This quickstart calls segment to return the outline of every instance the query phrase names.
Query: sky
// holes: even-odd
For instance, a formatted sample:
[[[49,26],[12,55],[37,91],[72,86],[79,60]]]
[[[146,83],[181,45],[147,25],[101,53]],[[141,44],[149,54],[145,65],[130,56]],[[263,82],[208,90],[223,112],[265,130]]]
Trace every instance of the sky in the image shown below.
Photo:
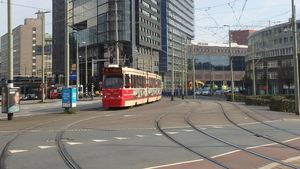
[[[215,43],[224,43],[228,42],[228,33],[229,27],[224,27],[224,25],[230,25],[230,30],[243,30],[248,29],[259,30],[269,26],[277,25],[278,24],[288,22],[288,19],[292,16],[291,0],[209,0],[194,0],[195,6],[195,37],[194,41],[198,42]],[[45,33],[52,33],[52,0],[11,0],[12,6],[12,27],[14,28],[20,25],[24,25],[24,18],[36,18],[37,16],[35,13],[39,10],[44,12],[47,11],[51,11],[51,13],[45,13]],[[1,13],[0,18],[1,22],[0,29],[0,36],[4,35],[7,31],[7,0],[0,0],[0,9]],[[296,7],[296,19],[300,19],[300,0],[294,0]]]

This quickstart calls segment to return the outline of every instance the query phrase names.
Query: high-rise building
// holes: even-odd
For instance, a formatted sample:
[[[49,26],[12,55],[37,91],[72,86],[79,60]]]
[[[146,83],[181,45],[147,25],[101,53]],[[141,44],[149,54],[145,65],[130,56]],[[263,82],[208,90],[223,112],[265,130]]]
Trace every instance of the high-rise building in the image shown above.
[[[42,68],[42,58],[41,53],[37,52],[38,48],[37,47],[42,45],[43,27],[43,13],[37,13],[37,18],[29,18],[25,19],[24,25],[20,25],[12,30],[13,36],[13,73],[14,77],[32,77],[32,76],[41,78],[42,76],[41,72]],[[0,71],[1,75],[0,75],[2,80],[8,77],[8,34],[4,34],[6,35],[1,36],[1,67]],[[51,48],[52,39],[50,34],[46,34],[44,39],[48,42],[45,45],[47,49],[45,54],[47,55],[46,62],[51,62]],[[49,75],[53,73],[49,69],[48,73]]]
[[[184,57],[182,52],[186,43],[193,39],[194,35],[194,0],[179,1],[178,4],[168,0],[101,0],[77,0],[75,1],[70,1],[70,15],[69,19],[70,41],[70,64],[74,64],[79,58],[80,79],[80,83],[87,84],[86,77],[91,76],[93,71],[97,82],[102,79],[101,71],[103,67],[109,65],[109,58],[113,56],[113,64],[117,64],[121,66],[129,66],[138,69],[156,73],[163,71],[168,71],[171,69],[170,65],[171,57],[170,52],[172,48],[170,46],[174,43],[174,52],[176,64],[181,63],[177,67],[182,65],[181,61]],[[58,76],[64,74],[64,42],[65,4],[60,0],[53,0],[53,65],[55,65],[53,72]],[[129,56],[133,56],[133,62],[129,63]],[[92,59],[96,60],[92,69]],[[76,58],[77,47],[78,49],[78,58]],[[71,81],[70,83],[76,83]]]
[[[102,67],[109,65],[109,56],[115,57],[113,62],[122,66],[129,66],[140,69],[153,72],[158,70],[158,52],[161,48],[161,34],[160,30],[161,24],[160,12],[161,4],[160,0],[148,0],[138,1],[124,0],[120,1],[110,0],[103,1],[91,0],[79,0],[70,2],[70,20],[69,18],[70,32],[71,64],[76,62],[76,42],[79,49],[80,68],[85,69],[85,62],[88,62],[88,72],[87,76],[83,70],[80,76],[81,83],[86,84],[84,78],[91,75],[91,60],[96,59],[101,60],[94,65],[96,78],[99,82],[101,78],[101,73],[96,73],[102,70]],[[64,28],[65,16],[64,12],[65,5],[59,0],[53,0],[53,56],[53,64],[56,68],[53,72],[57,75],[64,74]],[[133,56],[133,63],[128,62],[128,56]],[[118,48],[115,47],[118,42]],[[118,24],[116,26],[116,19]],[[116,56],[118,51],[118,57]]]
[[[238,44],[239,45],[248,45],[248,38],[250,34],[256,32],[256,30],[237,30],[235,31],[231,31],[232,41],[233,42]]]
[[[172,55],[174,55],[174,67],[175,71],[182,70],[182,58],[183,60],[185,55],[184,50],[186,44],[190,44],[195,35],[194,20],[194,0],[175,1],[169,0],[162,0],[161,6],[161,10],[162,25],[161,29],[162,35],[161,40],[162,38],[162,50],[160,53],[159,68],[161,72],[167,72],[171,70],[172,59]]]

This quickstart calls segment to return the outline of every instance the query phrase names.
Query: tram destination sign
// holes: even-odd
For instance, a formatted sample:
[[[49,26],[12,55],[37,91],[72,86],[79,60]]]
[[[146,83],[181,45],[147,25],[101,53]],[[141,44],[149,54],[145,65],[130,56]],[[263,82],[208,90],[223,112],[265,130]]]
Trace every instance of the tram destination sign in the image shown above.
[[[122,68],[104,68],[104,73],[122,73]]]

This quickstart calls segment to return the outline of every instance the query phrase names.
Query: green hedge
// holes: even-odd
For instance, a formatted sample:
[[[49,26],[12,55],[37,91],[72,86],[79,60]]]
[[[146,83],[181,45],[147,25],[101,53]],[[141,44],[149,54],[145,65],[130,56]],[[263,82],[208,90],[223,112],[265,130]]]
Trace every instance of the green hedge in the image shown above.
[[[244,102],[247,95],[245,95],[235,94],[234,96],[235,102]],[[226,101],[231,101],[231,93],[228,93],[226,99],[228,100]]]
[[[295,112],[295,102],[294,98],[291,99],[290,95],[285,95],[287,96],[282,95],[279,95],[271,97],[270,102],[272,103],[269,106],[270,110],[276,111],[289,112]]]
[[[265,97],[267,96],[258,95],[260,96],[247,96],[245,99],[245,104],[248,105],[252,105],[265,106],[269,106],[270,102],[270,98],[269,100],[270,97]]]
[[[270,110],[275,111],[289,112],[294,113],[295,111],[295,102],[294,100],[295,96],[293,95],[255,95],[257,96],[249,95],[235,95],[235,101],[238,102],[245,102],[246,105],[268,106],[269,106]],[[227,97],[227,101],[231,101],[231,94],[228,94]]]

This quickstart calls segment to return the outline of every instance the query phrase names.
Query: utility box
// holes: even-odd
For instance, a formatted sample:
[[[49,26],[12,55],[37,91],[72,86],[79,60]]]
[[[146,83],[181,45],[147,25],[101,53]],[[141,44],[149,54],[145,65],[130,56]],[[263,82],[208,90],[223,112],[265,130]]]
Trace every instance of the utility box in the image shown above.
[[[1,88],[2,98],[2,113],[16,113],[20,112],[20,88],[18,87],[3,87]]]

